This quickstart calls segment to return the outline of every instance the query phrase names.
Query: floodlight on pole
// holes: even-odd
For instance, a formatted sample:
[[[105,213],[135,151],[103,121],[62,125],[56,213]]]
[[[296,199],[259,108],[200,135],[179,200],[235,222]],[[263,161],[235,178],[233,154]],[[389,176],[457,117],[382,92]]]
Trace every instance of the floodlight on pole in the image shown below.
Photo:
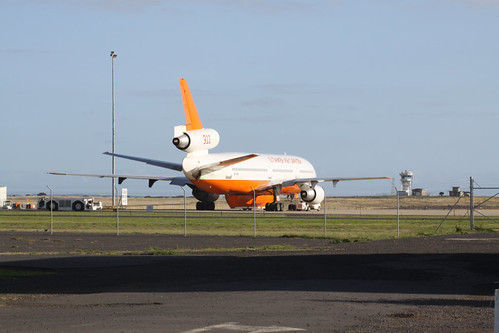
[[[115,172],[115,117],[115,92],[114,69],[114,60],[117,56],[117,54],[113,51],[112,50],[110,54],[112,61],[112,154],[113,152],[112,161],[112,176],[113,174],[112,181],[112,205],[113,209],[115,206],[115,192],[116,188],[115,177],[114,178]]]

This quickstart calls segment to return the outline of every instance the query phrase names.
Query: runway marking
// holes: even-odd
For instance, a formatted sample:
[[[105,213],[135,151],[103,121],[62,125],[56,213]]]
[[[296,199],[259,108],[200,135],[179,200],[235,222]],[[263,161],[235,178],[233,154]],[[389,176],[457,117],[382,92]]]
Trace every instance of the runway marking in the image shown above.
[[[303,329],[286,327],[276,326],[256,326],[240,325],[236,322],[230,322],[222,324],[214,325],[182,332],[183,333],[198,333],[207,332],[218,329],[222,329],[234,331],[238,332],[259,333],[266,333],[287,332],[306,331]]]
[[[448,238],[445,240],[452,241],[499,241],[499,238]]]

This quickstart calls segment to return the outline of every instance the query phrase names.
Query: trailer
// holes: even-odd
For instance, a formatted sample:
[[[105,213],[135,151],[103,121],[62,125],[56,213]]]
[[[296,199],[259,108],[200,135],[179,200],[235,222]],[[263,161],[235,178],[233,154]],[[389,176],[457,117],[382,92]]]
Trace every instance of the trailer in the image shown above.
[[[102,209],[102,202],[95,202],[93,198],[63,198],[51,197],[53,198],[46,197],[42,197],[38,202],[38,209],[43,209],[57,211],[59,210],[64,211],[93,211]]]

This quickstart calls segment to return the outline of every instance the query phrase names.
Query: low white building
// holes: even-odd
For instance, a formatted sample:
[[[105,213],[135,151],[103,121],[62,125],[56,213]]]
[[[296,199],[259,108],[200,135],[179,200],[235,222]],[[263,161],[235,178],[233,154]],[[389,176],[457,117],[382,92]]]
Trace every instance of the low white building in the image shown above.
[[[5,203],[6,200],[7,202],[7,187],[0,187],[0,208],[4,207]]]

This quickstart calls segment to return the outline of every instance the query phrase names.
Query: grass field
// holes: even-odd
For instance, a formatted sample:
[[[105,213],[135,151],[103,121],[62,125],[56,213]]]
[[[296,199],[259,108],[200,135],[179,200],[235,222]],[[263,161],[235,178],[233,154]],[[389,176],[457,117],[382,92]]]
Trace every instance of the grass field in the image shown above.
[[[110,211],[82,212],[59,212],[53,212],[52,232],[101,233],[118,233],[183,234],[186,229],[187,234],[212,235],[253,236],[256,228],[256,236],[287,237],[326,237],[338,241],[360,241],[393,238],[397,237],[397,216],[361,215],[327,215],[326,220],[323,214],[257,212],[255,226],[252,212],[234,212],[226,211],[204,212],[188,211],[185,225],[183,212],[164,212],[122,211],[118,213]],[[445,221],[443,216],[401,216],[399,222],[399,237],[409,237],[470,232],[470,222],[468,216],[449,216]],[[50,211],[0,211],[0,231],[16,231],[49,232],[51,228]],[[499,227],[499,221],[480,216],[475,218],[475,231],[491,231]]]
[[[196,199],[187,198],[187,223],[184,225],[183,204],[183,196],[175,198],[129,198],[129,204],[126,211],[119,211],[119,221],[116,212],[108,210],[92,212],[54,212],[52,227],[53,232],[110,233],[185,234],[211,235],[253,236],[256,230],[256,236],[288,237],[325,237],[340,241],[355,241],[392,238],[397,237],[397,217],[395,213],[397,202],[395,197],[336,197],[327,199],[327,216],[325,220],[323,212],[293,213],[280,213],[256,211],[256,227],[253,220],[253,212],[223,210],[228,208],[222,199],[217,202],[217,208],[221,211],[209,212],[199,212],[194,210]],[[470,232],[469,210],[469,198],[435,197],[401,197],[400,204],[399,236],[403,237]],[[0,211],[0,231],[24,231],[47,232],[51,230],[49,211]],[[474,231],[493,230],[499,228],[499,217],[487,217],[476,214]],[[486,213],[499,210],[499,198],[475,197],[475,205],[485,202],[481,209]],[[28,203],[37,203],[37,197],[9,197],[12,202]],[[102,201],[105,207],[110,205],[110,197],[96,197],[96,201]],[[459,211],[455,211],[443,222],[445,216],[454,205]],[[146,206],[153,206],[156,211],[150,212],[145,211]],[[348,211],[348,215],[340,215],[343,210]]]
[[[395,209],[397,205],[396,197],[392,196],[374,196],[370,197],[327,197],[327,211],[340,210],[347,210],[368,211],[374,209]],[[445,196],[443,197],[437,196],[411,197],[400,197],[400,209],[407,209],[426,210],[430,209],[447,210],[456,204],[458,198]],[[152,206],[156,209],[183,209],[183,197],[150,197],[143,198],[129,197],[127,209],[144,209],[148,206]],[[475,205],[485,202],[481,208],[486,209],[499,209],[499,197],[495,197],[490,199],[485,197],[475,197]],[[39,197],[35,196],[13,196],[8,198],[12,203],[17,202],[24,204],[28,203],[37,204]],[[469,209],[469,197],[464,197],[460,199],[455,208],[458,209]],[[97,197],[96,195],[95,200],[102,202],[104,207],[111,207],[111,197]],[[216,208],[224,210],[229,208],[224,199],[220,198],[216,203]],[[186,203],[188,209],[195,209],[196,199],[188,197]],[[286,205],[290,200],[282,200]]]

